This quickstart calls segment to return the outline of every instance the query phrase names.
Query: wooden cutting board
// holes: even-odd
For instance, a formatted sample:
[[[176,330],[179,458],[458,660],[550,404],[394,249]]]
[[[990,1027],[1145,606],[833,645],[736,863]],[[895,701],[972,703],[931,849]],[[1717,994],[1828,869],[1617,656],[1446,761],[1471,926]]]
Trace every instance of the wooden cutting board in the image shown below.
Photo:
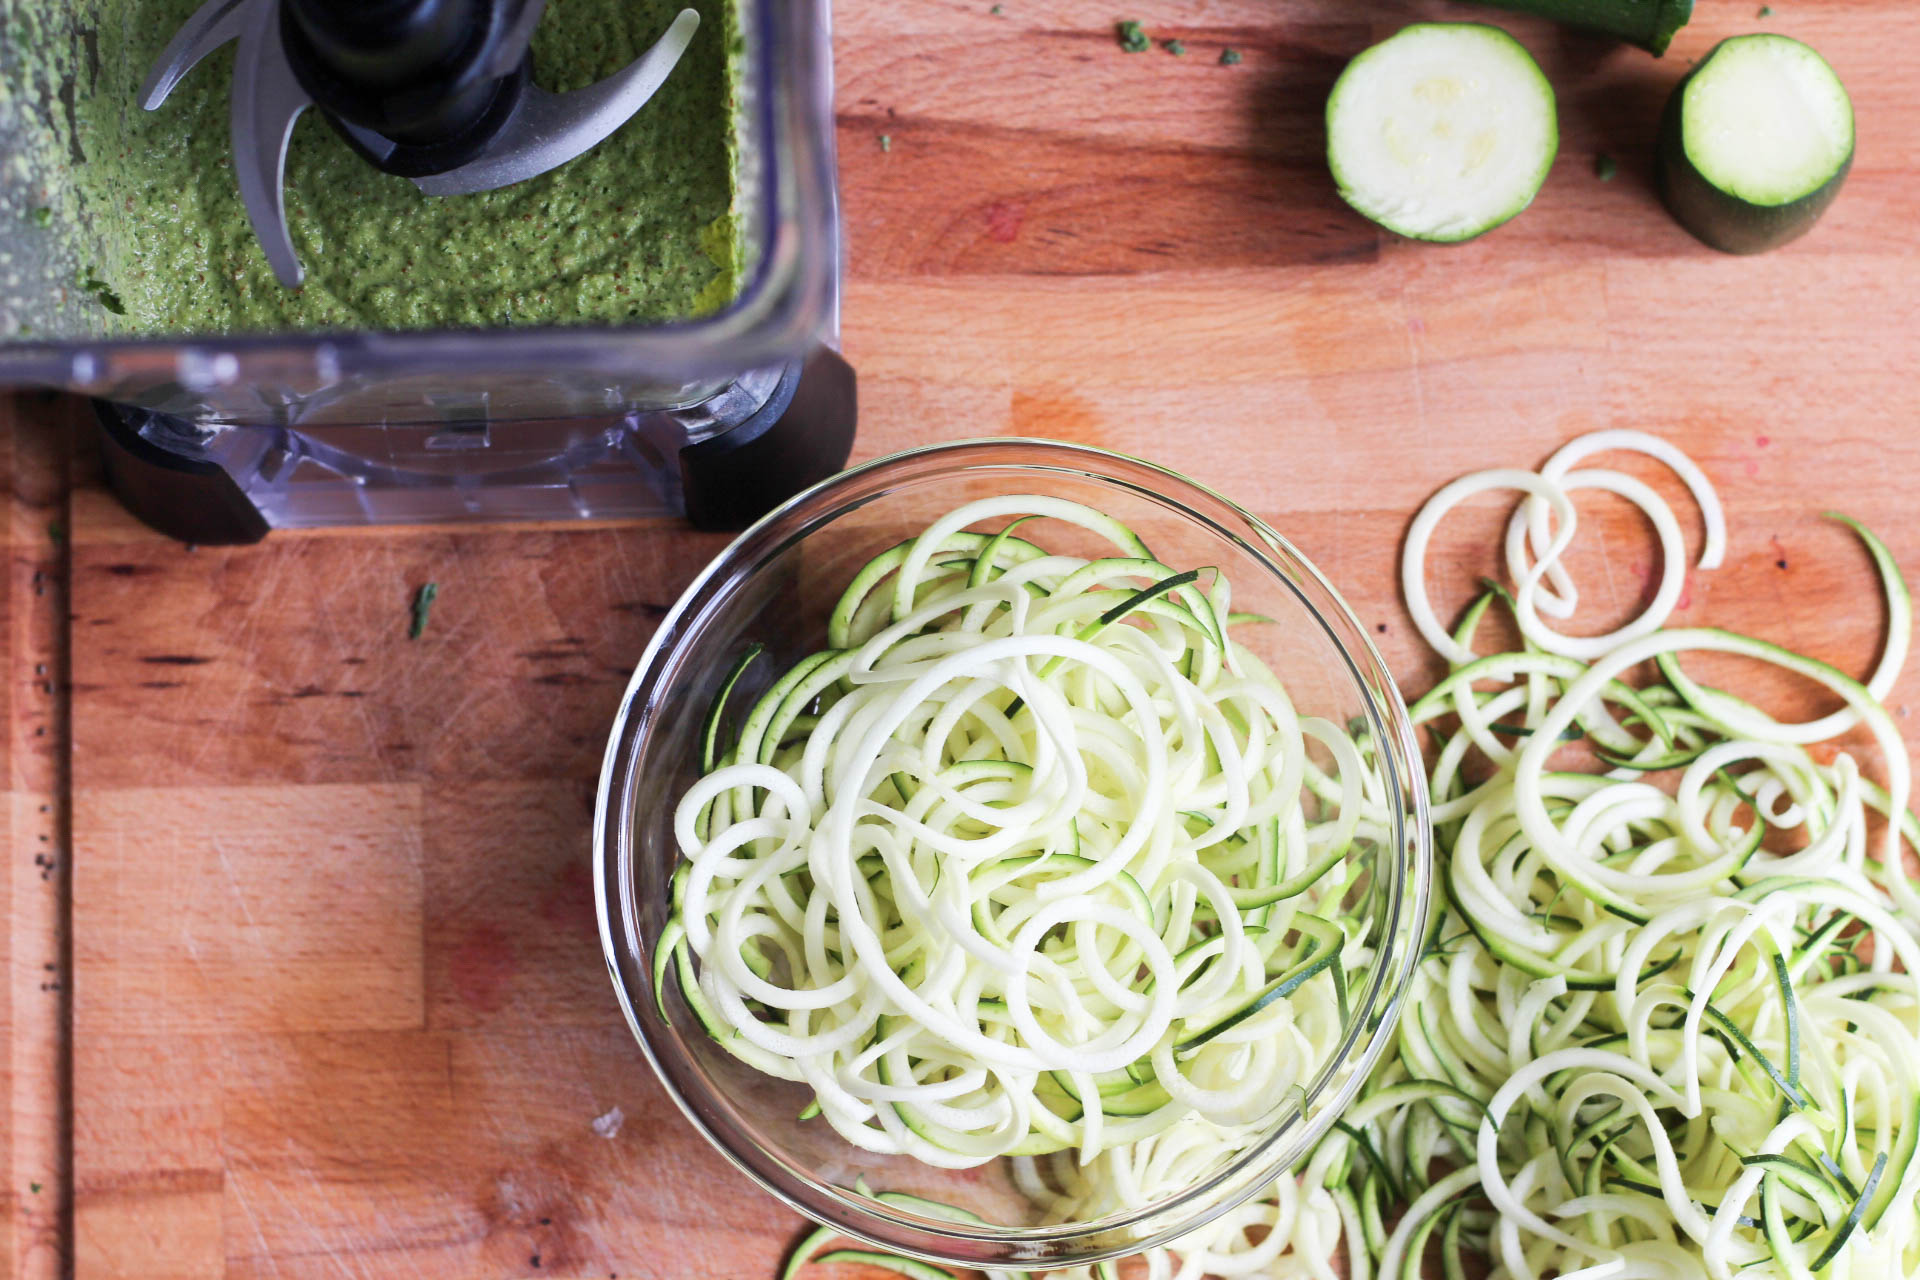
[[[0,1250],[9,1274],[104,1276],[771,1276],[800,1225],[706,1148],[657,1088],[615,1009],[595,939],[587,868],[592,789],[608,723],[651,627],[722,540],[659,524],[280,533],[254,549],[188,551],[121,514],[72,447],[73,405],[24,395],[7,403],[6,764],[13,870],[0,883],[9,917]],[[1016,432],[1094,442],[1179,467],[1266,515],[1340,585],[1409,689],[1433,676],[1396,597],[1395,556],[1409,514],[1438,484],[1472,467],[1534,464],[1570,435],[1605,425],[1653,429],[1687,448],[1721,486],[1734,528],[1728,566],[1692,577],[1682,618],[1752,629],[1859,671],[1872,664],[1882,621],[1864,554],[1819,512],[1837,506],[1872,522],[1919,573],[1920,358],[1920,7],[1902,0],[1776,0],[1768,25],[1821,47],[1854,91],[1862,142],[1848,191],[1812,238],[1760,260],[1710,254],[1667,221],[1649,190],[1649,147],[1660,103],[1691,57],[1758,22],[1756,0],[1708,0],[1665,60],[1513,19],[1562,93],[1562,158],[1533,212],[1481,242],[1449,250],[1392,242],[1343,211],[1320,159],[1323,97],[1346,57],[1413,18],[1499,14],[1413,0],[1142,0],[1123,13],[1075,1],[843,0],[838,7],[839,138],[849,249],[845,346],[863,378],[862,458],[931,440]],[[1596,501],[1578,560],[1595,623],[1626,617],[1642,598],[1657,555],[1639,518]],[[1444,612],[1494,567],[1492,503],[1446,526],[1431,578]],[[1189,52],[1121,53],[1110,20],[1126,15]],[[427,580],[441,588],[426,636],[406,639],[410,595]],[[1594,176],[1600,152],[1618,159],[1615,181]]]

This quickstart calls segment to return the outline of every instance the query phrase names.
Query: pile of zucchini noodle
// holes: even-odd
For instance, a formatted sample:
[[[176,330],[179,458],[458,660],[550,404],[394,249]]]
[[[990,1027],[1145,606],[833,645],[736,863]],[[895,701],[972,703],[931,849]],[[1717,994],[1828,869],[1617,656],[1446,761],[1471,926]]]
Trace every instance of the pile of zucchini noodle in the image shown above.
[[[1444,890],[1392,1049],[1333,1133],[1266,1197],[1144,1260],[1148,1276],[1310,1276],[1603,1280],[1920,1276],[1920,892],[1910,869],[1920,827],[1910,812],[1907,748],[1883,704],[1905,663],[1913,621],[1911,598],[1889,551],[1867,528],[1843,516],[1873,558],[1885,595],[1889,629],[1881,659],[1866,682],[1764,640],[1710,628],[1663,629],[1683,591],[1685,542],[1670,506],[1634,476],[1576,465],[1600,451],[1635,451],[1669,464],[1699,502],[1706,532],[1700,568],[1718,565],[1728,537],[1716,494],[1699,468],[1665,441],[1636,431],[1603,431],[1575,440],[1540,469],[1479,472],[1440,489],[1413,522],[1403,557],[1403,588],[1418,629],[1452,670],[1411,709],[1429,737],[1438,874]],[[1644,510],[1662,544],[1662,573],[1645,612],[1605,637],[1564,636],[1543,619],[1571,617],[1579,594],[1561,558],[1578,527],[1570,494],[1584,488],[1616,493]],[[1513,589],[1491,583],[1450,632],[1438,622],[1424,589],[1428,541],[1457,503],[1496,489],[1520,492],[1503,544]],[[1784,722],[1688,673],[1687,656],[1712,653],[1765,662],[1839,701],[1839,710],[1803,723]],[[1483,657],[1474,643],[1492,610],[1508,613],[1523,647]],[[1142,1143],[1125,1175],[1105,1174],[1109,1198],[1153,1163]],[[1195,1120],[1156,1139],[1173,1145],[1206,1140]],[[1178,1151],[1159,1167],[1180,1178]]]
[[[827,623],[827,647],[779,673],[751,703],[735,694],[761,673],[757,649],[742,655],[715,701],[702,734],[704,775],[678,802],[672,914],[653,957],[657,998],[670,977],[718,1044],[761,1072],[808,1087],[807,1111],[858,1148],[963,1170],[1003,1157],[1034,1157],[1021,1176],[1059,1201],[1098,1202],[1081,1184],[1189,1121],[1225,1137],[1184,1151],[1181,1169],[1218,1168],[1294,1110],[1346,1037],[1385,925],[1389,882],[1374,872],[1394,839],[1383,775],[1345,726],[1297,710],[1281,682],[1233,633],[1266,620],[1234,612],[1229,579],[1215,568],[1174,570],[1119,521],[1086,506],[1038,495],[970,502],[856,572]],[[1041,518],[1104,546],[1091,558],[1052,553],[1028,537]]]
[[[1603,432],[1572,442],[1537,473],[1494,470],[1444,487],[1413,522],[1402,582],[1417,626],[1453,671],[1411,708],[1436,750],[1430,784],[1445,897],[1398,1032],[1398,1049],[1303,1175],[1356,1197],[1365,1229],[1349,1247],[1350,1275],[1417,1276],[1434,1240],[1447,1275],[1460,1275],[1470,1254],[1489,1259],[1494,1277],[1908,1277],[1920,1272],[1920,902],[1905,859],[1916,842],[1906,745],[1882,704],[1905,660],[1913,620],[1909,595],[1889,552],[1868,529],[1842,516],[1871,552],[1888,602],[1889,634],[1879,666],[1864,685],[1824,663],[1748,636],[1707,628],[1663,630],[1686,573],[1677,520],[1648,486],[1622,473],[1571,468],[1602,449],[1636,450],[1670,464],[1700,501],[1707,532],[1701,567],[1717,565],[1726,543],[1718,502],[1702,474],[1666,442],[1635,432]],[[1540,619],[1570,614],[1577,598],[1559,557],[1576,529],[1570,491],[1609,490],[1642,507],[1662,540],[1662,577],[1646,612],[1603,638],[1562,637]],[[1523,493],[1504,540],[1514,591],[1490,587],[1451,634],[1441,630],[1424,595],[1424,555],[1434,527],[1456,502],[1494,488]],[[1838,698],[1842,709],[1806,723],[1782,723],[1730,692],[1697,683],[1681,661],[1688,654],[1728,654],[1773,665]],[[1473,643],[1488,610],[1509,611],[1524,648],[1481,658]],[[1885,788],[1864,776],[1861,745],[1878,754]],[[1390,1232],[1381,1223],[1395,1205],[1406,1209]],[[1852,733],[1840,750],[1808,748]]]

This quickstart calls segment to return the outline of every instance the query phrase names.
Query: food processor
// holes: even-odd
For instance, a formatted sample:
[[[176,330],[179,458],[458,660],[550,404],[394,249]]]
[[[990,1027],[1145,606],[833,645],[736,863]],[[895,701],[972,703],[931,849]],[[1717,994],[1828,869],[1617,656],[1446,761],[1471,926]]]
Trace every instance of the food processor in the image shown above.
[[[88,227],[47,215],[60,158],[28,142],[49,117],[71,106],[74,87],[48,76],[35,42],[93,51],[102,34],[49,14],[48,0],[0,0],[0,369],[0,384],[38,385],[93,397],[106,481],[133,513],[164,533],[198,544],[250,543],[277,528],[470,520],[557,520],[682,516],[701,528],[736,528],[846,463],[856,420],[856,376],[837,352],[839,271],[828,0],[739,0],[727,35],[734,81],[731,148],[739,287],[710,315],[616,324],[124,335],[113,324],[114,295],[87,275]],[[259,246],[283,286],[302,275],[278,202],[287,141],[300,110],[314,105],[367,163],[410,178],[429,198],[455,200],[559,167],[619,129],[645,129],[648,97],[669,77],[696,24],[685,14],[623,71],[585,89],[547,93],[524,53],[544,0],[212,0],[172,36],[134,110],[167,111],[166,93],[186,76],[232,76],[233,171]],[[457,57],[419,49],[453,33]],[[232,43],[234,59],[207,56]]]

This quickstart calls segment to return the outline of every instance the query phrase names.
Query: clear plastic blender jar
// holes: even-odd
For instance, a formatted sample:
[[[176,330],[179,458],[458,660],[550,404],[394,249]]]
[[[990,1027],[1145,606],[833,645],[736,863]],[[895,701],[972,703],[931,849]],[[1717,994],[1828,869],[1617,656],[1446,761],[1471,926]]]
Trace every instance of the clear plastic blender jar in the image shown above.
[[[24,141],[39,112],[59,110],[62,86],[35,83],[33,40],[76,40],[72,27],[46,15],[47,0],[0,0],[0,285],[0,383],[61,388],[95,398],[109,482],[136,514],[177,537],[204,543],[250,541],[277,527],[483,519],[603,518],[684,514],[703,527],[737,526],[844,464],[852,440],[856,398],[852,370],[836,355],[838,262],[829,18],[827,0],[739,0],[736,49],[735,214],[741,225],[741,286],[731,306],[702,319],[625,326],[116,337],[97,299],[74,282],[90,228],[34,216],[52,179]],[[645,128],[645,110],[625,127]]]

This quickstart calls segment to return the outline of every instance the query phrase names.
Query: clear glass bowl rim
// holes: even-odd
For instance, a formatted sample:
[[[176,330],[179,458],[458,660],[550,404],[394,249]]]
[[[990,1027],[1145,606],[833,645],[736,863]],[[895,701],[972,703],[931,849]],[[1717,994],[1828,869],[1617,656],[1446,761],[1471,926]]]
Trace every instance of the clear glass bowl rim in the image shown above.
[[[1425,935],[1432,892],[1432,837],[1425,775],[1414,730],[1402,699],[1375,693],[1397,687],[1361,623],[1323,574],[1268,523],[1215,491],[1170,468],[1103,448],[1041,438],[985,437],[911,447],[853,467],[796,495],[740,534],[701,570],[659,624],[634,671],[611,729],[596,801],[593,846],[596,907],[604,956],[624,1016],[662,1086],[688,1120],[727,1160],[775,1198],[812,1219],[874,1246],[945,1266],[1053,1269],[1114,1259],[1167,1243],[1245,1202],[1303,1158],[1348,1107],[1394,1033]],[[696,622],[746,580],[739,571],[770,559],[819,528],[887,493],[886,476],[925,481],[940,474],[1015,469],[1070,474],[1141,493],[1259,559],[1319,625],[1341,655],[1383,752],[1381,757],[1397,847],[1409,851],[1390,906],[1391,928],[1375,973],[1341,1043],[1317,1077],[1302,1108],[1212,1176],[1165,1201],[1094,1223],[1068,1223],[1022,1228],[947,1222],[896,1210],[799,1172],[771,1151],[737,1151],[685,1092],[662,1054],[684,1051],[654,1044],[635,1005],[652,1001],[646,964],[628,974],[620,936],[641,936],[617,879],[632,848],[633,812],[629,802],[657,669],[666,666]],[[1241,1193],[1216,1199],[1223,1187],[1237,1181]],[[1188,497],[1215,505],[1215,514],[1197,510]]]

